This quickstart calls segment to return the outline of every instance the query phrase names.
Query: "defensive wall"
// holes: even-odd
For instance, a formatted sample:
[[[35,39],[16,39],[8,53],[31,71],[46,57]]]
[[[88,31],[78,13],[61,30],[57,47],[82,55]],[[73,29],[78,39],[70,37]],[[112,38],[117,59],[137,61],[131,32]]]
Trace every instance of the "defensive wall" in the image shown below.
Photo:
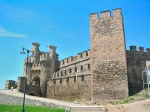
[[[47,93],[47,97],[52,98],[58,99],[61,100],[88,100],[88,101],[90,100],[91,86],[90,79],[91,81],[90,66],[90,55],[89,50],[81,53],[78,53],[78,55],[70,57],[60,61],[59,64],[60,64],[59,69],[59,71],[58,71],[53,74],[53,78],[49,81],[48,80]]]
[[[90,61],[90,50],[89,50],[78,54],[79,55],[69,57],[65,59],[60,61],[60,67],[59,71],[58,71],[53,74],[53,78],[49,81],[48,80],[47,93],[47,97],[62,100],[78,100],[79,102],[79,99],[83,101],[87,100],[88,102],[91,98],[91,80]],[[131,95],[135,94],[143,89],[142,75],[142,71],[144,71],[146,67],[146,61],[149,60],[150,56],[150,48],[146,48],[146,50],[145,51],[143,47],[139,47],[138,51],[137,49],[136,51],[136,46],[130,46],[130,50],[126,50],[127,66],[128,83],[129,87],[129,95]],[[119,78],[117,77],[113,77],[113,79],[115,79],[119,80]],[[109,62],[108,65],[111,64],[111,62]],[[115,71],[111,71],[112,73]],[[144,77],[145,79],[146,81],[146,77]],[[105,77],[102,78],[105,79]]]
[[[127,68],[128,80],[129,90],[129,94],[131,95],[135,94],[143,89],[142,71],[145,71],[146,69],[146,61],[149,60],[150,62],[150,48],[146,48],[144,51],[144,47],[139,47],[137,51],[137,49],[136,46],[130,46],[130,50],[128,50],[126,51],[127,57],[126,55],[127,59]],[[145,83],[147,78],[146,75],[144,75],[144,79]]]
[[[90,55],[91,61],[90,59],[91,67],[91,82],[92,86],[91,91],[91,97],[93,101],[98,101],[96,102],[103,101],[110,101],[116,100],[123,99],[128,97],[128,83],[127,74],[126,57],[124,27],[123,18],[121,9],[115,9],[111,11],[106,11],[100,12],[100,16],[98,16],[99,14],[98,13],[92,14],[90,14]]]
[[[119,100],[125,98],[138,92],[142,89],[142,71],[144,71],[146,67],[146,61],[149,60],[150,62],[150,48],[145,49],[140,46],[138,51],[135,46],[130,46],[130,50],[126,50],[126,46],[125,39],[123,18],[121,9],[114,9],[112,13],[109,11],[104,11],[100,13],[100,17],[98,17],[98,13],[94,13],[90,14],[90,49],[77,54],[76,56],[71,56],[62,60],[58,61],[58,55],[56,52],[56,46],[49,46],[49,52],[44,52],[39,49],[40,43],[32,43],[33,46],[32,49],[34,51],[28,59],[28,65],[27,62],[27,58],[24,62],[24,70],[23,75],[27,80],[27,89],[26,93],[38,96],[53,98],[61,100],[65,100],[87,101],[93,101],[98,102],[102,101]],[[19,91],[23,92],[24,78],[19,76],[18,80],[17,87]],[[6,86],[11,82],[7,81]],[[26,66],[28,70],[26,74]],[[143,78],[146,79],[146,77]]]

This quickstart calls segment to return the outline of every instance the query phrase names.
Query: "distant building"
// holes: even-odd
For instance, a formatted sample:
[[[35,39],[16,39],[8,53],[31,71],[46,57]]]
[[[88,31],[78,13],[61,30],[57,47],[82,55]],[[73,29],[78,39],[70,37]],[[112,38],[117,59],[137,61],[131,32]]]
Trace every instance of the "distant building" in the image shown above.
[[[17,87],[16,82],[17,81],[11,80],[6,80],[5,85],[5,89],[11,89],[12,87],[15,88]]]

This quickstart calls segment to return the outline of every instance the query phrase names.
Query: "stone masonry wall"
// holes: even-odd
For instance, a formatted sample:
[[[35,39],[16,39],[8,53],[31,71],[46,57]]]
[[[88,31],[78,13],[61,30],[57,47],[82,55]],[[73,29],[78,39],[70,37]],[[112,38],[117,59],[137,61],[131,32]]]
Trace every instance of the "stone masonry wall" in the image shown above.
[[[22,105],[23,101],[23,97],[13,96],[1,93],[0,94],[0,104],[4,104],[15,105]],[[63,106],[56,105],[52,103],[40,101],[41,100],[31,99],[26,98],[25,101],[25,105],[29,105],[32,106],[30,105],[35,106],[42,106],[50,108],[62,108]]]
[[[89,51],[85,51],[81,53],[78,53],[78,55],[70,57],[60,61],[59,71],[58,71],[53,74],[53,78],[48,82],[47,91],[47,97],[52,98],[54,98],[62,100],[90,100],[91,89],[91,83],[90,66],[90,58]]]
[[[86,75],[74,76],[62,78],[52,79],[52,80],[48,82],[47,92],[47,96],[48,98],[52,98],[60,100],[77,101],[90,101],[91,85],[90,81],[91,77],[91,75],[89,74]]]
[[[146,61],[149,60],[150,62],[150,48],[147,48],[145,52],[143,47],[139,47],[138,51],[136,48],[136,46],[130,46],[130,50],[127,50],[127,66],[128,74],[127,72],[128,76],[129,90],[129,94],[131,95],[135,94],[143,89],[142,71],[145,71],[146,67]],[[145,79],[146,82],[146,77],[144,77]]]
[[[101,101],[113,100],[117,100],[122,99],[128,97],[128,86],[127,75],[126,56],[125,45],[124,30],[122,14],[121,9],[117,9],[113,10],[113,17],[110,13],[110,11],[105,11],[100,13],[100,18],[99,18],[97,13],[93,14],[90,15],[90,37],[91,47],[90,52],[91,70],[92,98],[93,101],[98,101],[103,100]]]
[[[130,46],[130,51],[125,49],[126,48],[124,32],[124,27],[122,13],[121,9],[114,9],[112,15],[110,11],[105,11],[100,13],[100,19],[97,13],[90,14],[90,50],[79,53],[75,56],[68,57],[58,62],[58,54],[56,54],[56,46],[49,46],[50,52],[43,52],[39,50],[40,44],[36,43],[31,44],[33,45],[32,51],[36,51],[32,54],[36,56],[32,57],[32,56],[28,58],[28,70],[26,74],[27,58],[24,62],[24,70],[23,74],[27,79],[27,89],[26,93],[50,98],[54,98],[62,100],[74,100],[87,101],[91,100],[96,102],[98,101],[117,100],[122,99],[128,97],[128,91],[131,95],[141,90],[142,81],[141,74],[145,67],[145,61],[150,60],[150,48],[147,48],[145,53],[143,47],[140,47],[138,52],[135,46]],[[22,92],[24,91],[24,84],[23,77],[18,77],[17,89]],[[129,86],[129,92],[128,89],[128,84]],[[8,82],[6,84],[8,87]]]

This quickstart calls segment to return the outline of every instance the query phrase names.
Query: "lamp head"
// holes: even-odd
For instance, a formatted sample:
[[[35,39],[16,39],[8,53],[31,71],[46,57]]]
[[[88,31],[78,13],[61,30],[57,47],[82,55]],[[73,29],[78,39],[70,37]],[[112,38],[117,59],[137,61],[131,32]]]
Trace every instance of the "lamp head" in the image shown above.
[[[23,51],[21,51],[20,54],[27,54]]]

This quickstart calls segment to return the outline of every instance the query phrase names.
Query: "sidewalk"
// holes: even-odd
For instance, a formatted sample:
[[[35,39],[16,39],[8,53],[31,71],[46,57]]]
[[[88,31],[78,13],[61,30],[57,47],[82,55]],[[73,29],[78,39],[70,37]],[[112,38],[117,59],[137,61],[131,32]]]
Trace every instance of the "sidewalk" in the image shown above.
[[[67,102],[57,100],[45,98],[35,96],[31,96],[26,94],[25,97],[29,99],[32,99],[41,101],[56,104],[54,105],[59,105],[64,107],[67,106],[65,107],[76,106],[86,106],[84,105],[78,104]],[[23,97],[23,93],[19,92],[15,89],[14,88],[13,92],[10,90],[0,90],[0,94],[1,93],[14,96]]]

